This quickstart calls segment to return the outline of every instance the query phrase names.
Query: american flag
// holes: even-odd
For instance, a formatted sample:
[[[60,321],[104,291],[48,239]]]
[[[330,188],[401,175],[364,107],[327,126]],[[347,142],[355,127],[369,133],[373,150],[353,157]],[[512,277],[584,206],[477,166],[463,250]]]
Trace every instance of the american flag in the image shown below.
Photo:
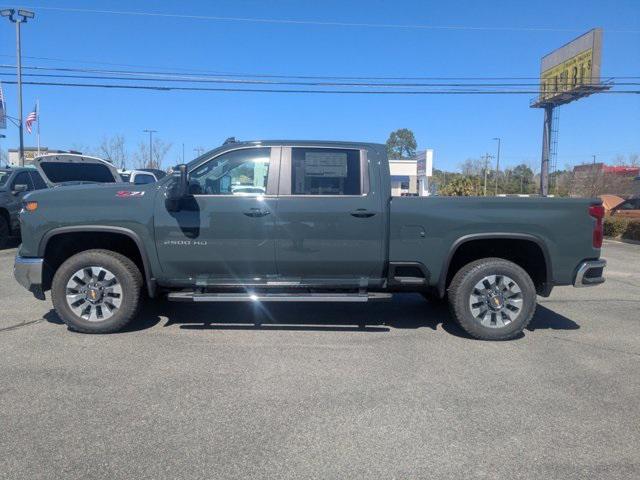
[[[37,109],[37,105],[36,105],[31,113],[30,112],[26,118],[26,120],[25,125],[28,132],[28,133],[32,133],[32,124],[37,121],[38,117]]]

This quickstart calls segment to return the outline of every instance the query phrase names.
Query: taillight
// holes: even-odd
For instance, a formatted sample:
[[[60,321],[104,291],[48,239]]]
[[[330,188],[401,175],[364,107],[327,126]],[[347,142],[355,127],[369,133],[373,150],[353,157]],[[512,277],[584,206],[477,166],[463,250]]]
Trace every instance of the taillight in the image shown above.
[[[603,219],[605,211],[603,205],[591,205],[589,208],[589,215],[596,219],[593,231],[592,242],[593,247],[599,249],[602,247],[603,239]]]

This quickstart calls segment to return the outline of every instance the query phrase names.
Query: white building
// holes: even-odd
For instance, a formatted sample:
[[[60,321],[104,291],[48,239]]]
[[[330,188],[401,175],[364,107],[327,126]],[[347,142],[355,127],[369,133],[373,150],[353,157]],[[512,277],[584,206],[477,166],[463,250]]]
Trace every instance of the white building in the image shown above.
[[[392,196],[424,196],[428,195],[428,178],[432,176],[433,154],[432,148],[418,153],[414,159],[389,159],[391,182],[391,192]]]
[[[34,159],[38,156],[38,148],[34,147],[24,147],[24,165],[27,166],[32,164]],[[20,166],[19,154],[19,150],[12,148],[8,150],[8,165],[15,167]],[[54,154],[59,153],[82,153],[80,152],[68,151],[62,150],[50,149],[46,147],[40,147],[39,152],[40,155]]]

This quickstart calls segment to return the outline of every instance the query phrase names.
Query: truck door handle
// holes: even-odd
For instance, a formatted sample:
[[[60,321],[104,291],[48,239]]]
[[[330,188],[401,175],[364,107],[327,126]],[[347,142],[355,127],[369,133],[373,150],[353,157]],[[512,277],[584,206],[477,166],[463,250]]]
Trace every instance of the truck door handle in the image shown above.
[[[367,218],[371,217],[375,215],[375,212],[368,211],[365,209],[358,209],[349,213],[351,214],[351,215],[358,218]]]
[[[244,215],[254,218],[261,217],[265,216],[270,214],[270,211],[265,209],[255,208],[251,208],[251,209],[244,211]]]

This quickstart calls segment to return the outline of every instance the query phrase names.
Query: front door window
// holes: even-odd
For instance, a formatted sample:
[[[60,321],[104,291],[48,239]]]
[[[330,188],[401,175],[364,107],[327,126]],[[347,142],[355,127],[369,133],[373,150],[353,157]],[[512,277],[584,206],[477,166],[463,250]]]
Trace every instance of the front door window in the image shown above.
[[[194,170],[190,174],[190,193],[194,195],[220,195],[255,196],[266,194],[271,148],[252,148],[232,151],[215,158]]]

